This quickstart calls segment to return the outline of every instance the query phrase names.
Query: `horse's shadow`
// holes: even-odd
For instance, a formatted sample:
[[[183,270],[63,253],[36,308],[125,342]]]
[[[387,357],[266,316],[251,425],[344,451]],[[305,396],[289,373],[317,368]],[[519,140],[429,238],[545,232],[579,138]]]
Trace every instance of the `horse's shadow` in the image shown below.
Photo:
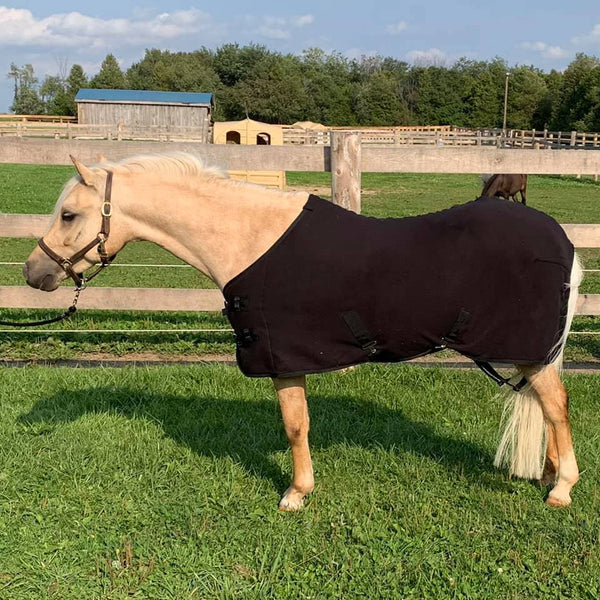
[[[65,390],[38,401],[32,409],[19,417],[19,422],[31,426],[42,425],[46,427],[73,421],[87,414],[112,413],[135,419],[150,420],[159,425],[169,438],[203,456],[230,456],[253,476],[268,479],[281,492],[289,485],[290,473],[283,473],[271,456],[288,448],[277,403],[268,399],[246,401],[226,396],[163,394],[137,388],[104,386]],[[400,408],[389,409],[345,395],[316,395],[309,398],[311,421],[310,445],[314,449],[329,449],[339,444],[391,451],[399,454],[410,453],[430,459],[447,468],[449,480],[459,476],[473,485],[497,488],[502,480],[493,475],[492,458],[488,450],[470,441],[436,432],[432,426],[406,417]]]

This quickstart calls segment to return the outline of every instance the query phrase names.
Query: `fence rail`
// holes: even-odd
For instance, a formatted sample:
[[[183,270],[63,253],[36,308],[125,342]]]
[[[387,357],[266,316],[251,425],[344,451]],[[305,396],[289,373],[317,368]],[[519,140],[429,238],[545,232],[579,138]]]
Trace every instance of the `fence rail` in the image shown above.
[[[0,163],[43,164],[71,164],[70,154],[85,162],[96,162],[98,154],[103,154],[113,161],[137,154],[176,151],[192,152],[200,156],[210,164],[215,164],[227,170],[254,169],[259,165],[261,170],[308,171],[331,171],[331,147],[321,145],[271,146],[216,145],[210,144],[177,142],[165,143],[143,141],[69,140],[58,140],[19,138],[4,138],[0,144]],[[516,173],[597,175],[600,171],[600,152],[577,149],[533,152],[525,149],[501,149],[494,147],[428,147],[424,146],[400,147],[382,147],[362,144],[360,168],[361,172],[464,173]]]

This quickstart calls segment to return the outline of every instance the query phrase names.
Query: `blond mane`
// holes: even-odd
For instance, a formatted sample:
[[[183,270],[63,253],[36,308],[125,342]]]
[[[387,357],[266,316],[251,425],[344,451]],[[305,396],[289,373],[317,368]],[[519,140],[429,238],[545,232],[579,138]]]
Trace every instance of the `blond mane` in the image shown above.
[[[105,161],[94,164],[90,168],[100,168],[106,170],[111,170],[116,173],[159,173],[165,175],[185,177],[201,177],[207,179],[215,179],[228,180],[228,174],[218,167],[206,165],[201,157],[193,154],[182,152],[169,152],[153,155],[138,155],[126,158],[120,161]],[[81,183],[80,175],[75,175],[65,185],[54,208],[54,216],[66,198],[77,184]]]
[[[157,173],[184,177],[195,176],[206,178],[216,178],[223,179],[227,178],[227,174],[218,167],[206,165],[201,157],[193,154],[182,152],[169,152],[155,155],[140,155],[127,158],[117,162],[103,162],[94,166],[106,169],[110,169],[116,172],[143,173]]]

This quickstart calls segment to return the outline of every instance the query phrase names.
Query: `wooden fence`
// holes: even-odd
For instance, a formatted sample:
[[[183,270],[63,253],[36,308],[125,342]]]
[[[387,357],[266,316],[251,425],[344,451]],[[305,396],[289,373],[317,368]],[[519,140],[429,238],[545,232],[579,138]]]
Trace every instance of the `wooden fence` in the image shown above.
[[[12,114],[0,114],[0,123],[12,122],[33,123],[43,122],[48,123],[60,123],[77,122],[77,117],[61,115],[26,115]]]
[[[432,172],[455,173],[509,172],[518,173],[600,173],[600,152],[570,151],[536,152],[488,148],[417,148],[411,149],[362,147],[360,135],[353,132],[335,132],[333,147],[299,146],[217,146],[202,144],[155,144],[66,141],[58,142],[26,140],[8,140],[0,146],[0,162],[67,164],[71,153],[86,161],[94,159],[99,152],[113,159],[138,153],[175,149],[195,152],[205,157],[209,163],[218,164],[228,169],[252,169],[259,163],[262,169],[315,171],[332,171],[332,197],[340,204],[360,213],[360,171],[387,172]],[[189,290],[110,288],[90,288],[80,299],[80,308],[143,310],[179,310],[212,311],[221,309],[223,301],[219,290]],[[69,289],[62,289],[50,294],[22,286],[1,286],[0,291],[0,308],[54,308],[68,306],[72,294]],[[0,237],[40,237],[47,227],[49,217],[38,215],[0,215]],[[600,225],[563,225],[575,247],[600,248]],[[600,315],[600,295],[581,295],[578,307],[579,315]]]
[[[356,129],[361,132],[363,144],[378,146],[397,146],[478,147],[484,146],[513,149],[600,149],[600,134],[596,132],[551,132],[547,130],[508,130],[490,129],[472,130],[448,127],[436,129],[391,127],[387,128],[366,128]],[[285,128],[284,133],[284,143],[295,145],[330,145],[330,134],[344,128],[334,128],[323,130]]]
[[[4,122],[0,120],[0,138],[60,139],[97,140],[119,141],[124,140],[170,142],[180,141],[203,142],[206,138],[206,133],[201,127],[181,126],[132,126],[121,123],[112,125],[79,124],[74,122]]]
[[[332,133],[343,131],[361,132],[362,145],[386,147],[411,146],[448,147],[486,147],[530,149],[600,149],[600,133],[594,132],[531,130],[469,129],[446,126],[434,126],[359,128],[337,127],[321,129],[309,129],[283,126],[283,139],[285,145],[311,145],[330,146]],[[127,125],[123,123],[98,125],[78,124],[70,117],[53,117],[29,119],[15,115],[0,115],[0,138],[12,138],[83,140],[185,142],[202,142],[205,138],[205,132],[200,127]]]

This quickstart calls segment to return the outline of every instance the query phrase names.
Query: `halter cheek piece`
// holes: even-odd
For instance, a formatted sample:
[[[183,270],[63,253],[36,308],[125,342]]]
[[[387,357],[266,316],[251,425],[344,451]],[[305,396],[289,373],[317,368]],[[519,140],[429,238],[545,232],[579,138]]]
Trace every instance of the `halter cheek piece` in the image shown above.
[[[112,205],[111,200],[113,173],[112,171],[107,171],[107,175],[104,200],[102,206],[101,212],[102,218],[101,228],[95,239],[93,240],[69,258],[63,257],[50,248],[42,237],[38,242],[39,247],[43,250],[45,254],[60,266],[64,270],[68,277],[72,278],[76,285],[77,289],[82,289],[87,281],[92,279],[113,261],[116,255],[108,256],[105,245],[110,233],[110,218],[112,214]],[[92,249],[97,246],[98,248],[98,253],[102,262],[91,274],[86,277],[77,273],[73,267]]]

